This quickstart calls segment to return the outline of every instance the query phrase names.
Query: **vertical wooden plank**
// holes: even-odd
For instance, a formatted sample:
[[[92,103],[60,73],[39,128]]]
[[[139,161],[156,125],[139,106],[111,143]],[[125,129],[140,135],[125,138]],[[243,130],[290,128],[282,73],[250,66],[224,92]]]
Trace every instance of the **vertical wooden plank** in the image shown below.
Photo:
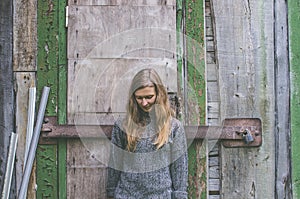
[[[16,161],[16,186],[18,191],[20,187],[23,175],[24,168],[25,154],[27,127],[29,95],[29,89],[31,86],[35,86],[35,81],[36,77],[35,72],[15,72],[16,96],[16,131],[18,134],[18,144],[16,153],[16,157],[18,161]],[[28,186],[27,196],[34,199],[36,194],[35,189],[35,174],[33,171]]]
[[[213,1],[216,25],[216,42],[218,46],[218,58],[221,93],[221,115],[222,119],[233,117],[256,117],[261,118],[263,126],[263,145],[259,148],[226,148],[222,147],[221,153],[222,175],[222,186],[221,197],[226,198],[238,199],[243,198],[275,198],[275,139],[274,128],[275,122],[274,75],[274,1],[270,0],[255,0],[244,1],[233,0],[229,1]]]
[[[9,0],[4,0],[0,2],[0,67],[0,129],[0,191],[1,195],[3,189],[7,158],[8,156],[9,140],[11,132],[14,132],[14,103],[13,80],[13,66],[12,64],[13,60],[12,56],[13,48],[12,40],[13,28],[13,2]],[[17,197],[14,183],[11,187],[11,197]]]
[[[67,158],[67,140],[65,139],[59,139],[58,142],[58,182],[58,199],[66,199],[67,197],[67,168],[66,164]]]
[[[48,102],[47,108],[45,114],[49,116],[55,116],[57,112],[57,96],[58,74],[58,58],[57,60],[59,50],[58,47],[58,1],[56,0],[42,1],[44,0],[38,0],[38,46],[38,50],[37,65],[38,63],[37,74],[38,79],[37,86],[37,94],[40,95],[44,86],[49,86],[51,89]]]
[[[14,30],[13,34],[14,40],[13,38],[14,48],[14,56],[13,65],[14,71],[36,71],[36,64],[37,42],[37,0],[27,0],[29,1],[15,0],[14,3]]]
[[[64,56],[63,44],[64,40],[60,38],[60,36],[64,37],[63,29],[59,30],[59,25],[62,26],[59,22],[62,18],[62,13],[59,14],[59,1],[62,5],[64,1],[52,0],[45,1],[41,0],[38,0],[38,8],[37,12],[38,22],[38,30],[37,28],[38,38],[37,71],[37,94],[40,95],[44,86],[48,86],[51,88],[45,115],[50,116],[57,116],[58,112],[58,104],[59,102],[63,104],[64,90],[63,80],[66,73],[64,71],[64,62],[67,60],[63,60]],[[60,197],[65,198],[65,179],[61,179],[64,175],[65,170],[58,171],[58,167],[63,169],[65,162],[61,162],[58,166],[58,160],[63,160],[65,156],[65,150],[62,148],[65,146],[62,141],[62,146],[59,147],[57,143],[45,145],[39,145],[37,151],[36,160],[37,158],[37,198],[47,198],[56,199]],[[60,123],[64,123],[64,119],[63,106],[60,112],[62,115]],[[61,83],[61,94],[58,98],[58,93],[59,83]],[[62,185],[62,190],[60,189],[59,185]],[[63,151],[58,152],[59,148]],[[62,45],[60,50],[59,45]]]
[[[18,0],[14,2],[14,41],[13,60],[14,58],[13,66],[15,74],[16,88],[16,131],[19,136],[16,158],[17,158],[16,167],[16,184],[17,190],[19,190],[24,167],[24,155],[25,149],[27,121],[28,115],[27,116],[28,100],[28,90],[30,86],[35,86],[36,78],[35,72],[36,70],[37,38],[37,0],[30,0],[25,2]],[[34,163],[28,187],[27,197],[34,199],[36,196],[36,191],[35,186],[36,184],[35,167]]]
[[[67,1],[65,0],[59,0],[58,3],[58,51],[59,49],[58,58],[58,92],[57,97],[58,103],[57,101],[58,106],[57,111],[58,111],[57,116],[58,114],[58,124],[65,124],[67,119],[67,66],[68,68],[67,59],[67,39],[66,18],[66,11]]]
[[[58,179],[57,164],[57,145],[39,145],[38,148],[36,157],[37,171],[37,198],[57,199],[58,197],[58,190],[57,183]]]
[[[67,0],[59,0],[58,3],[58,47],[59,51],[58,58],[58,90],[57,97],[58,103],[57,101],[58,106],[57,111],[58,124],[66,124],[67,120],[67,66],[68,68],[67,59],[67,40],[66,17],[66,12]],[[67,154],[67,140],[61,138],[58,142],[58,199],[67,199],[67,172],[66,168]]]
[[[276,193],[275,197],[279,199],[284,198],[292,198],[291,175],[291,171],[290,130],[290,79],[288,43],[288,16],[287,1],[283,0],[276,0],[274,9],[275,17],[275,26],[274,30],[275,38],[275,56],[276,60],[275,65],[275,85],[276,99],[275,103],[276,119],[276,124],[275,138],[276,144],[275,153],[276,157],[275,161],[276,179],[275,178],[276,186]],[[284,104],[286,106],[281,106]]]
[[[186,109],[184,117],[185,119],[186,125],[206,125],[206,94],[205,71],[205,60],[204,27],[204,2],[202,1],[185,0],[183,5],[185,10],[184,13],[184,32],[186,37],[184,49],[185,53],[185,67],[187,67],[183,73],[186,73],[183,81],[187,80],[185,89],[187,89],[186,103],[185,109]],[[188,151],[189,155],[189,198],[207,198],[207,166],[206,145],[206,141],[193,141],[189,147]]]
[[[300,0],[289,0],[288,2],[289,36],[290,61],[291,83],[291,141],[292,155],[291,159],[292,165],[292,170],[293,192],[293,198],[300,198],[300,155],[299,151],[300,135],[299,129],[300,123],[300,80],[299,82],[300,74],[300,56],[299,58],[300,50],[300,42],[299,33],[300,29],[299,25],[300,21]]]

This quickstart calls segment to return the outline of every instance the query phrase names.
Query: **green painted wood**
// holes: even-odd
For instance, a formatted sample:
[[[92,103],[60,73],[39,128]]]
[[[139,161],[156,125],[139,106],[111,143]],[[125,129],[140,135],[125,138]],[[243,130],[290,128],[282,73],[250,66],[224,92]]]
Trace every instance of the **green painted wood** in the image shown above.
[[[179,80],[182,86],[184,81],[182,65],[183,64],[187,63],[187,84],[188,94],[187,98],[188,110],[189,115],[184,115],[186,125],[204,125],[206,120],[206,98],[205,67],[205,62],[204,55],[205,57],[204,36],[204,9],[203,0],[198,1],[188,0],[185,1],[177,0],[177,21],[178,41],[178,45],[177,49],[178,53],[178,58],[177,62],[178,64]],[[206,166],[207,168],[205,149],[205,142],[201,141],[193,141],[189,147],[188,151],[189,161],[189,185],[188,190],[189,194],[188,198],[206,198],[207,194],[207,177]],[[180,32],[186,35],[185,45],[183,45]],[[181,57],[182,53],[186,61]],[[185,94],[181,93],[179,94],[182,96]],[[185,50],[186,55],[183,54]]]
[[[185,19],[187,40],[186,47],[187,52],[188,86],[193,92],[188,92],[189,113],[191,113],[188,118],[189,122],[188,123],[192,125],[205,125],[206,92],[205,89],[206,88],[205,81],[205,62],[204,55],[205,57],[204,38],[204,16],[203,1],[186,0],[185,15]],[[207,193],[206,170],[206,156],[201,149],[206,143],[202,141],[194,141],[189,148],[189,198],[206,198]],[[196,107],[198,108],[197,112],[192,111]]]
[[[49,116],[55,116],[57,112],[57,96],[58,74],[58,56],[59,52],[58,45],[58,0],[50,0],[48,1],[38,0],[38,31],[38,40],[37,77],[37,94],[40,95],[44,86],[48,86],[52,89],[50,91],[48,103],[45,114]]]
[[[299,82],[300,76],[300,39],[299,35],[300,29],[300,0],[289,0],[288,3],[289,32],[290,48],[290,59],[291,81],[291,130],[292,152],[292,170],[293,192],[293,198],[300,198],[300,155],[299,151],[300,135],[299,129],[300,123],[300,80]]]
[[[58,123],[61,124],[66,124],[67,106],[67,37],[66,20],[65,15],[66,17],[66,11],[67,1],[65,0],[59,0],[58,3],[58,37],[58,47],[59,51],[58,58],[58,108]]]
[[[66,48],[67,44],[66,40],[65,13],[65,8],[67,4],[66,0],[52,0],[46,1],[38,0],[38,56],[37,79],[38,95],[44,86],[52,87],[48,102],[46,112],[46,116],[57,116],[59,124],[66,124],[66,114],[67,82],[67,65]],[[41,145],[38,147],[37,158],[37,181],[38,187],[37,198],[59,198],[63,199],[67,198],[66,187],[66,157],[67,153],[66,146],[66,140],[58,140],[57,144],[45,145]]]
[[[205,87],[206,89],[205,76],[205,61],[204,32],[204,13],[203,0],[200,1],[188,0],[186,2],[186,14],[185,18],[187,42],[186,43],[187,52],[188,84],[189,89],[192,89],[192,92],[188,91],[188,97],[191,102],[189,102],[189,105],[193,105],[193,102],[196,96],[197,104],[194,105],[198,107],[198,113],[192,114],[190,118],[188,118],[190,124],[205,124],[206,104],[206,94]],[[190,111],[196,107],[191,106]]]
[[[57,146],[55,145],[39,145],[38,148],[36,157],[37,171],[37,198],[50,199],[57,199],[58,197],[58,188],[57,183],[58,179],[57,160]]]
[[[65,139],[59,139],[58,142],[58,185],[59,189],[58,196],[59,199],[63,199],[67,198],[67,172],[66,168],[67,168],[66,164],[67,158],[67,140]]]

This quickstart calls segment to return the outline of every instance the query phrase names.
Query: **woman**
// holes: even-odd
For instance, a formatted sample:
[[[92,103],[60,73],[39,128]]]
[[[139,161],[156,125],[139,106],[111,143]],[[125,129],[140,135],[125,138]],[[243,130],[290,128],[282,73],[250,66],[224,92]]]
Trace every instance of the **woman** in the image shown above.
[[[187,147],[185,133],[183,127],[179,121],[173,117],[173,112],[169,104],[167,93],[157,72],[153,69],[144,69],[137,73],[133,79],[130,87],[129,96],[129,100],[127,106],[127,111],[125,119],[116,121],[112,133],[112,143],[110,161],[108,172],[107,194],[109,198],[121,199],[128,198],[136,199],[157,198],[168,199],[187,198]]]

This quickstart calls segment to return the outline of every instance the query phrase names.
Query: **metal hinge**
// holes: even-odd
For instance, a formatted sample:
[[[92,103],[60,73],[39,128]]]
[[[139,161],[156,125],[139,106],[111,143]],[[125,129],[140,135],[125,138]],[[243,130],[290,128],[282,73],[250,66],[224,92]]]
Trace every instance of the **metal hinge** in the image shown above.
[[[225,147],[257,147],[261,146],[262,142],[262,129],[261,120],[257,118],[234,118],[230,119],[225,119],[222,126],[185,126],[185,131],[188,139],[196,139],[218,140],[222,142]],[[43,125],[42,132],[42,138],[106,138],[110,139],[113,126],[114,125],[58,125],[56,117],[47,117]]]

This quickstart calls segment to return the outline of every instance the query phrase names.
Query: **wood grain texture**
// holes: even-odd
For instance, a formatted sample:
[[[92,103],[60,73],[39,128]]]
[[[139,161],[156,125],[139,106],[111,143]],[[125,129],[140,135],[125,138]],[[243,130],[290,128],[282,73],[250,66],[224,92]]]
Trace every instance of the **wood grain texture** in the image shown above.
[[[93,5],[112,6],[118,6],[122,5],[122,6],[126,5],[139,6],[147,6],[152,5],[150,6],[157,5],[176,5],[176,0],[69,0],[68,3],[70,5]]]
[[[110,143],[109,140],[93,139],[78,139],[74,140],[69,140],[67,144],[67,198],[77,199],[86,198],[92,198],[99,199],[106,198],[107,167],[108,164]]]
[[[68,41],[68,58],[79,58],[83,59],[92,58],[109,58],[132,57],[166,57],[171,58],[175,56],[176,52],[175,10],[173,6],[144,6],[140,7],[128,6],[69,6],[69,10]]]
[[[176,64],[173,59],[91,59],[87,60],[69,60],[68,75],[68,124],[79,124],[85,122],[89,124],[98,120],[101,119],[101,115],[105,115],[113,113],[125,113],[126,103],[127,103],[129,87],[132,79],[136,72],[144,68],[155,68],[159,74],[169,92],[177,92],[177,75]],[[98,117],[94,119],[90,118],[87,120],[83,117],[88,117],[88,115]],[[93,124],[100,124],[97,122]]]
[[[290,124],[290,75],[289,62],[288,41],[289,43],[288,34],[288,8],[287,1],[283,0],[279,0],[275,2],[274,8],[275,16],[275,28],[274,32],[275,36],[275,56],[276,60],[275,65],[275,77],[276,99],[275,107],[276,113],[276,127],[275,136],[276,146],[275,150],[276,160],[275,164],[276,168],[276,198],[292,198],[291,158],[290,143]]]
[[[224,198],[274,198],[275,188],[275,156],[274,152],[275,148],[274,130],[275,112],[274,107],[275,103],[274,94],[274,38],[273,27],[274,6],[273,1],[238,1],[233,0],[229,1],[213,1],[216,26],[216,39],[218,47],[218,55],[220,82],[221,106],[221,113],[222,119],[232,117],[256,117],[261,118],[263,125],[263,144],[260,148],[254,149],[236,148],[238,149],[228,149],[222,148],[221,154],[222,170],[222,187],[221,196]]]
[[[14,71],[36,71],[36,65],[37,43],[37,0],[27,0],[29,1],[16,0],[14,4],[14,25],[13,38],[14,36],[13,43],[14,47],[13,56],[14,60],[13,61],[13,67]]]

